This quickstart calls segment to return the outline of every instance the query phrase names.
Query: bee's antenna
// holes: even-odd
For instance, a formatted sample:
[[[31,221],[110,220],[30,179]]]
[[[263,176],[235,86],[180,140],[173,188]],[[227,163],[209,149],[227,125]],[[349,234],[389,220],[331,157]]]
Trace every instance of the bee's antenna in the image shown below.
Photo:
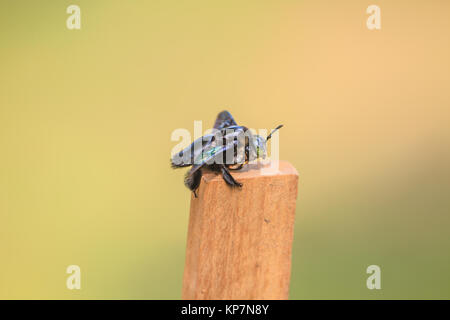
[[[282,125],[277,126],[267,137],[266,140],[267,142],[272,136],[272,134],[284,126]]]

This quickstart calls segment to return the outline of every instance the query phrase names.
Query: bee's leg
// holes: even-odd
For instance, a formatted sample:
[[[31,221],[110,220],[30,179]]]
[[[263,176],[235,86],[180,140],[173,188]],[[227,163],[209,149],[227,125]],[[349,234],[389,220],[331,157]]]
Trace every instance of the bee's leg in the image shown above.
[[[236,181],[231,174],[228,169],[225,165],[221,165],[221,170],[223,178],[227,184],[233,187],[242,187],[242,184]]]
[[[242,163],[237,167],[228,167],[229,170],[238,170],[243,169],[241,168],[245,165]]]
[[[194,167],[186,174],[185,179],[185,185],[192,191],[193,191],[195,197],[197,198],[197,194],[196,191],[199,187],[202,175],[202,172],[200,168],[194,168]]]

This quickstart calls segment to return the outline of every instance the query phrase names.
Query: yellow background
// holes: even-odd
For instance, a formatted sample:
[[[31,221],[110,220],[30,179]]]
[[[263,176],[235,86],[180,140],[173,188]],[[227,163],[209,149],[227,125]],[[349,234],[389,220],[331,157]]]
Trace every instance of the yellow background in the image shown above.
[[[293,163],[300,173],[291,287],[291,299],[328,298],[450,298],[450,149],[450,1],[129,1],[109,0],[37,1],[3,0],[0,7],[0,298],[72,298],[180,299],[190,194],[183,184],[183,172],[171,170],[168,162],[174,143],[169,136],[175,128],[193,129],[193,120],[202,120],[211,127],[217,112],[227,107],[241,124],[254,128],[272,128],[281,122],[286,126],[280,132],[280,157]],[[381,7],[382,30],[372,32],[366,28],[366,8],[373,3]],[[373,263],[382,267],[381,291],[366,289],[366,268]],[[66,289],[66,266],[73,264],[81,266],[81,291]],[[72,3],[81,7],[81,31],[66,29],[66,8]]]

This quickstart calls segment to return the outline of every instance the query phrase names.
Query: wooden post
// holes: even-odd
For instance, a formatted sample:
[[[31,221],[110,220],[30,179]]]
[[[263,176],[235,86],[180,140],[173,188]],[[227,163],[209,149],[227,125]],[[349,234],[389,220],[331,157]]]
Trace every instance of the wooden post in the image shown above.
[[[298,174],[294,167],[287,162],[280,161],[277,170],[271,172],[268,164],[246,165],[243,170],[231,172],[237,181],[243,183],[242,189],[233,189],[226,185],[221,176],[214,173],[207,173],[203,175],[197,198],[191,197],[191,203],[182,296],[183,299],[288,299],[296,198],[297,194]]]

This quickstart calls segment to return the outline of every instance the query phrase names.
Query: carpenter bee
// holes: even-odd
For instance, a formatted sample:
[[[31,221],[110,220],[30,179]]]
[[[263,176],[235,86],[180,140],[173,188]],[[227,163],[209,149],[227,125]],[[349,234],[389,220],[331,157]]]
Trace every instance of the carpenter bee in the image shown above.
[[[274,132],[282,127],[282,124],[275,128],[265,139],[261,136],[252,134],[250,130],[244,126],[239,126],[228,111],[222,111],[217,116],[212,133],[203,136],[197,139],[189,146],[178,153],[174,154],[171,159],[171,165],[173,169],[192,166],[187,173],[184,180],[185,185],[197,196],[196,192],[200,184],[203,169],[208,169],[221,174],[225,182],[232,187],[240,187],[243,185],[235,180],[229,170],[238,170],[250,161],[261,158],[265,158],[267,153],[266,148],[266,144]]]

